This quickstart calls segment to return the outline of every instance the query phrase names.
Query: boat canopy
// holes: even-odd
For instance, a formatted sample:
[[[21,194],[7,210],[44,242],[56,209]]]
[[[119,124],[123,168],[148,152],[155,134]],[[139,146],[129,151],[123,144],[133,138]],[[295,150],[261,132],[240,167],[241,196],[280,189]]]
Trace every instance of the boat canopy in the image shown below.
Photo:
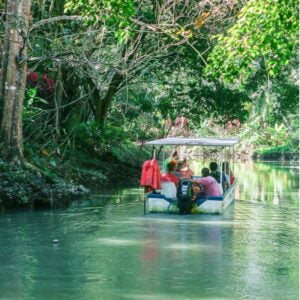
[[[235,138],[214,138],[210,137],[204,138],[196,138],[176,137],[169,137],[171,138],[166,138],[149,141],[144,144],[149,145],[154,145],[152,146],[158,145],[162,146],[173,145],[177,145],[196,146],[204,146],[225,147],[231,147],[237,144],[240,140],[241,139]]]

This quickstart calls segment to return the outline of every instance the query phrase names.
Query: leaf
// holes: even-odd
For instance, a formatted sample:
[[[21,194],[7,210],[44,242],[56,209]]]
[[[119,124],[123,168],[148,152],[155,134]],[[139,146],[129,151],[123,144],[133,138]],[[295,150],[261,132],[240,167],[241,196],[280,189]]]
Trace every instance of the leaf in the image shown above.
[[[47,149],[43,148],[41,151],[41,152],[43,155],[48,157],[49,155],[49,153]]]
[[[27,90],[27,95],[32,98],[36,96],[37,92],[37,88],[32,88]]]
[[[39,102],[46,104],[49,104],[47,100],[44,99],[39,97],[35,97],[34,99],[35,99]]]
[[[274,65],[268,68],[269,75],[274,76],[280,72],[283,66],[289,63],[293,54],[293,50],[297,43],[297,36],[299,21],[295,12],[297,9],[297,0],[281,1],[274,1],[250,0],[242,9],[235,24],[229,29],[226,36],[218,35],[218,40],[216,45],[208,58],[208,64],[205,70],[205,74],[220,74],[222,78],[227,79],[231,82],[235,80],[247,80],[255,70],[252,65],[252,62],[263,58],[267,66]],[[236,48],[239,53],[238,55],[231,54]],[[290,17],[294,21],[286,22]]]

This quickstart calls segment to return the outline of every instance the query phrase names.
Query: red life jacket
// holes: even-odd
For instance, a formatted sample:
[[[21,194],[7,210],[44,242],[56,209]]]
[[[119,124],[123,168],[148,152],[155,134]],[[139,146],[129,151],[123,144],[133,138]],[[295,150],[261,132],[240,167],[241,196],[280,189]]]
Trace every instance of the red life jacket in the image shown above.
[[[140,184],[141,186],[150,187],[153,189],[160,189],[161,187],[161,175],[160,168],[157,161],[154,159],[150,160],[148,160],[144,162],[142,169],[141,179]]]

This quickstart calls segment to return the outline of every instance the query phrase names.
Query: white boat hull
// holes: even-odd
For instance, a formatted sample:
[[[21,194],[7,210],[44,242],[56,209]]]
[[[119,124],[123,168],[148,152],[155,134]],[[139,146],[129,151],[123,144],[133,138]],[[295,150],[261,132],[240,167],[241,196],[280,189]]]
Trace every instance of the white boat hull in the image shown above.
[[[225,193],[225,195],[221,197],[209,197],[203,201],[194,203],[191,212],[193,214],[201,213],[214,214],[222,214],[225,209],[232,203],[235,197],[236,180],[229,188]],[[159,194],[148,194],[146,197],[146,212],[155,212],[176,213],[180,212],[177,206],[177,199],[169,199]]]

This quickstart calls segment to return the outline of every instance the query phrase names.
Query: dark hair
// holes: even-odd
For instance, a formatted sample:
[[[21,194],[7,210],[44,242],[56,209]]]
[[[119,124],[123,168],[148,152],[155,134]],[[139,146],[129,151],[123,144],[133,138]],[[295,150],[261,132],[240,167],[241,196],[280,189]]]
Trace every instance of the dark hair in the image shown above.
[[[207,168],[203,168],[201,171],[203,177],[209,176],[210,174],[209,169]]]
[[[178,156],[178,154],[177,150],[173,152],[172,157],[177,156]]]
[[[174,170],[176,166],[176,162],[172,160],[167,164],[167,168],[168,172],[170,172],[174,171]]]
[[[177,162],[177,169],[181,169],[184,165],[186,163],[182,160],[181,160]]]
[[[217,163],[215,162],[211,162],[209,165],[210,170],[212,171],[216,171],[218,167]]]

